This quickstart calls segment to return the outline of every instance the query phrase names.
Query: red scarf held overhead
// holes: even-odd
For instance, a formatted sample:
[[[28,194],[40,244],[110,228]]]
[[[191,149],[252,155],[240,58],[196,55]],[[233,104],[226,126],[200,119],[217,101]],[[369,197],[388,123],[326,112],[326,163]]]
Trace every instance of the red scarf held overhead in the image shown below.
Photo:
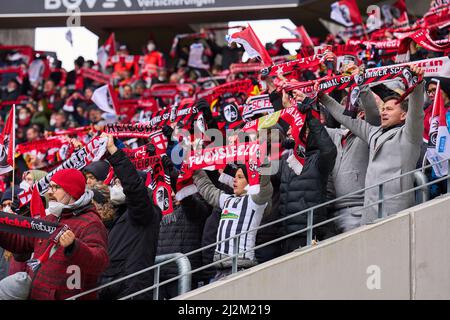
[[[409,94],[422,79],[422,78],[415,79],[415,82],[410,82],[413,80],[408,66],[402,65],[391,65],[382,67],[366,69],[363,75],[358,75],[325,77],[316,80],[305,82],[290,83],[284,88],[286,91],[299,90],[306,93],[312,94],[316,94],[314,91],[314,85],[319,82],[319,92],[329,93],[335,90],[342,90],[349,88],[350,97],[347,101],[347,111],[352,112],[352,108],[354,104],[359,96],[360,86],[369,84],[373,84],[390,79],[401,79],[407,88],[408,88],[399,100],[402,101]]]
[[[99,161],[106,151],[106,142],[107,142],[105,138],[95,137],[87,144],[81,149],[72,154],[68,160],[63,163],[37,182],[39,190],[41,195],[47,190],[49,182],[52,176],[57,172],[63,169],[72,168],[79,170],[83,169],[87,165],[95,161]]]
[[[108,84],[111,83],[111,76],[105,74],[101,72],[97,71],[93,69],[87,68],[82,68],[81,71],[81,76],[84,78],[88,78],[100,83],[104,84]]]
[[[123,123],[130,123],[138,110],[140,111],[153,113],[158,112],[159,108],[158,101],[151,97],[144,99],[140,99],[118,100],[117,103],[116,110],[118,115],[122,116],[120,121]]]
[[[419,45],[427,50],[435,52],[445,52],[450,50],[450,41],[446,40],[442,41],[436,41],[431,38],[429,29],[421,29],[413,34],[408,36],[401,40],[399,47],[397,61],[402,60],[402,55],[405,55],[408,51],[410,42],[413,41]]]
[[[261,73],[265,76],[274,76],[287,74],[295,71],[308,69],[313,67],[317,67],[319,64],[323,62],[323,55],[315,55],[304,58],[277,64],[262,70]]]
[[[160,207],[163,215],[169,214],[173,212],[172,189],[170,183],[170,177],[164,173],[164,170],[161,159],[163,155],[159,154],[151,157],[148,152],[148,144],[138,148],[132,149],[122,149],[127,156],[131,161],[137,170],[148,171],[146,184],[153,192],[153,202]]]
[[[60,138],[62,137],[48,137],[50,138],[38,140],[31,142],[22,143],[17,145],[16,149],[16,153],[20,155],[31,151],[44,152],[44,153],[50,149],[57,148],[61,148],[64,143],[64,141]]]
[[[156,113],[153,116],[149,122],[149,125],[162,127],[165,125],[170,125],[171,123],[175,123],[182,122],[185,128],[189,128],[189,126],[192,122],[194,118],[198,113],[198,111],[194,101],[194,99],[185,99],[181,101],[180,106],[175,106],[169,107]]]
[[[161,158],[159,155],[150,156],[148,152],[148,144],[134,149],[128,149],[124,148],[123,151],[131,161],[137,170],[146,171],[153,167],[160,162]]]
[[[261,129],[264,129],[272,127],[281,121],[288,123],[291,128],[291,134],[295,141],[295,144],[293,156],[289,157],[288,162],[289,165],[298,176],[300,174],[305,160],[304,156],[305,152],[305,145],[300,139],[300,133],[305,123],[306,116],[298,111],[296,107],[289,107],[249,122],[244,126],[243,131],[248,132],[257,132]]]
[[[252,117],[266,113],[272,113],[275,111],[268,94],[261,95],[255,96],[249,98],[248,103],[244,105],[242,113],[242,117],[244,121],[249,121]]]
[[[114,123],[110,124],[107,124],[104,129],[104,132],[118,138],[148,138],[157,132],[160,129],[149,124],[139,124],[141,123],[129,124]]]
[[[197,94],[197,99],[203,98],[209,103],[222,96],[225,94],[247,94],[251,93],[254,88],[254,86],[251,79],[247,79],[243,80],[238,80],[220,85],[210,89],[201,92]]]
[[[157,205],[161,210],[163,216],[170,214],[173,212],[172,192],[170,176],[165,174],[161,159],[162,157],[168,155],[159,155],[160,161],[156,162],[150,169],[151,182],[149,187],[153,192],[153,203]]]
[[[264,67],[265,66],[261,63],[234,63],[230,65],[230,73],[234,74],[241,73],[247,73],[245,74],[252,73],[259,73]]]
[[[261,159],[265,156],[266,152],[265,145],[261,145],[256,141],[251,142],[215,147],[208,147],[204,149],[191,152],[190,156],[184,162],[182,168],[182,174],[179,178],[182,182],[192,181],[192,175],[193,171],[202,169],[209,170],[215,170],[224,169],[228,163],[238,163],[245,164],[247,169],[249,186],[246,191],[250,194],[256,194],[260,192],[259,179],[259,174],[258,169],[261,164]],[[186,183],[179,189],[191,187]],[[176,197],[180,197],[179,193],[183,193],[184,191],[179,190]],[[189,194],[183,194],[183,198]]]

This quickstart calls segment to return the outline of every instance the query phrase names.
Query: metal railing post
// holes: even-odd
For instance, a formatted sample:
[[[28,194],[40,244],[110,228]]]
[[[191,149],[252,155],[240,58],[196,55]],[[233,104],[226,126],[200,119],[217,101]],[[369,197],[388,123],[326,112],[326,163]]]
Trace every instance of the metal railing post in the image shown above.
[[[183,276],[178,280],[178,293],[181,294],[185,293],[191,290],[191,284],[192,276],[189,272],[191,271],[191,264],[188,257],[181,253],[173,253],[167,254],[159,255],[155,257],[155,264],[159,264],[170,259],[177,258],[174,263],[177,265],[178,274]]]
[[[237,264],[238,260],[239,242],[239,237],[234,237],[233,240],[233,251],[232,268],[232,273],[236,273],[238,268]]]
[[[429,191],[428,187],[424,187],[419,190],[417,190],[416,201],[416,203],[423,203],[429,200],[430,196],[429,195]],[[414,180],[416,185],[419,186],[425,185],[429,181],[428,180],[424,173],[419,171],[414,173]]]
[[[381,200],[382,201],[378,203],[378,218],[380,218],[380,219],[384,216],[383,212],[384,206],[384,200],[383,202],[384,196],[383,184],[382,182],[379,186],[379,200]]]
[[[157,266],[154,272],[154,285],[158,285],[158,286],[156,286],[153,292],[153,300],[159,300],[159,279],[160,271],[160,266]]]
[[[307,218],[307,246],[310,246],[312,242],[313,228],[312,229],[313,223],[313,217],[314,209],[312,209],[308,211]]]

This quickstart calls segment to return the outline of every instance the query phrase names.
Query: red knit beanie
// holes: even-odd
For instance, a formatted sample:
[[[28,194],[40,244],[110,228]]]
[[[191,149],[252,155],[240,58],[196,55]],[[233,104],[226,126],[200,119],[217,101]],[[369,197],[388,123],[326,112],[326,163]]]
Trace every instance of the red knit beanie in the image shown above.
[[[73,169],[64,169],[57,172],[52,176],[51,181],[52,181],[63,188],[63,190],[73,197],[76,201],[84,194],[86,186],[86,181],[84,175],[79,170]]]

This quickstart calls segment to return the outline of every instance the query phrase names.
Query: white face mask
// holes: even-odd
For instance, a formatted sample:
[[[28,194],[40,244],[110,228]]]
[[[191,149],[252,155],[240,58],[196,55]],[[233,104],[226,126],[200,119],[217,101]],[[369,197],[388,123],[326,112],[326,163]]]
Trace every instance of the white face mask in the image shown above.
[[[65,206],[64,204],[56,201],[49,201],[48,207],[46,211],[46,215],[52,214],[58,217],[60,216]]]
[[[19,117],[20,120],[24,120],[27,119],[28,115],[25,113],[20,113],[18,117]]]
[[[125,203],[126,196],[125,195],[121,186],[114,185],[114,186],[110,188],[110,193],[111,203],[114,205],[119,205]]]
[[[3,206],[3,211],[9,213],[11,213],[12,215],[13,212],[10,206],[5,206],[4,208]]]
[[[151,52],[155,50],[155,45],[152,43],[151,43],[147,45],[147,48],[149,52]]]

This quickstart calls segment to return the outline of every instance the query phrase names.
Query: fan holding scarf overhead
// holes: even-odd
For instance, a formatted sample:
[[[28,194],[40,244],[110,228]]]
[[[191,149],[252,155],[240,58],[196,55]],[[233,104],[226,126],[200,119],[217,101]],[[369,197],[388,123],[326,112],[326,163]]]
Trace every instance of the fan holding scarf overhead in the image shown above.
[[[86,190],[86,183],[83,174],[75,169],[62,169],[55,173],[50,179],[48,215],[40,220],[3,214],[1,219],[0,246],[16,254],[34,252],[34,258],[28,262],[29,267],[28,272],[32,280],[29,297],[38,300],[61,300],[95,287],[99,276],[105,269],[108,263],[106,230],[97,212],[91,204],[93,195],[92,191]],[[70,274],[66,269],[71,265],[77,265],[80,269],[80,286],[68,287]],[[89,294],[83,298],[87,299],[95,299],[95,294]],[[16,228],[11,228],[12,224]]]

